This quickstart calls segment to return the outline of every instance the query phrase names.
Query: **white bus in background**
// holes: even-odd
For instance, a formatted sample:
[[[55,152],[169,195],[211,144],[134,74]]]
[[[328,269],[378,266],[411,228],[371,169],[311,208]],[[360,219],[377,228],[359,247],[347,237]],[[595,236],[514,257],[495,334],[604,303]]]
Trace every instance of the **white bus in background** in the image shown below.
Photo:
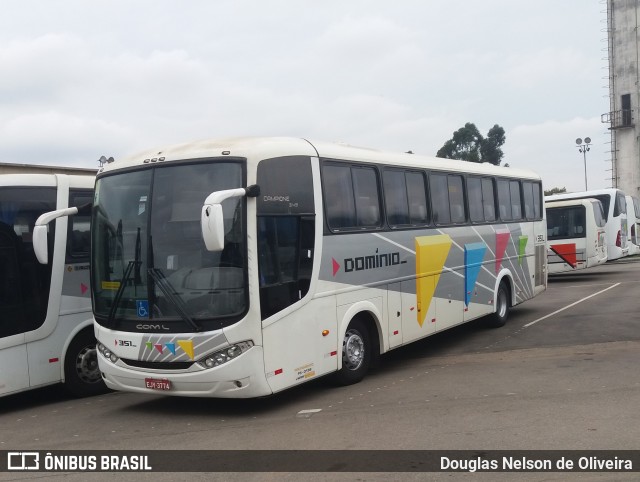
[[[43,252],[51,262],[46,265],[39,264],[34,253],[32,238],[36,220],[42,213],[70,206],[80,206],[92,202],[95,176],[52,174],[2,174],[0,178],[0,396],[61,382],[72,394],[80,396],[96,393],[105,389],[98,369],[92,323],[89,268],[90,246],[90,212],[70,219],[61,219],[52,225],[48,243]]]
[[[547,222],[548,274],[554,274],[575,271],[603,264],[607,261],[607,255],[604,211],[600,200],[593,199],[584,199],[560,201],[545,201],[546,218]]]
[[[254,397],[268,395],[333,372],[339,384],[355,383],[364,377],[374,359],[384,352],[482,316],[495,327],[505,323],[510,308],[543,292],[546,287],[546,234],[540,177],[529,171],[488,165],[282,138],[259,138],[206,141],[151,151],[104,165],[98,174],[92,222],[92,289],[100,368],[109,388],[136,392],[205,397]]]
[[[626,194],[627,217],[628,233],[629,255],[633,255],[640,254],[640,234],[638,230],[640,226],[640,200],[637,198]]]
[[[574,199],[583,199],[594,198],[599,200],[602,204],[604,211],[606,223],[605,227],[607,250],[607,257],[609,261],[615,260],[628,255],[629,250],[627,234],[628,233],[627,220],[627,204],[624,193],[621,190],[613,188],[602,189],[570,193],[557,194],[545,197],[545,202],[550,201],[556,201]]]

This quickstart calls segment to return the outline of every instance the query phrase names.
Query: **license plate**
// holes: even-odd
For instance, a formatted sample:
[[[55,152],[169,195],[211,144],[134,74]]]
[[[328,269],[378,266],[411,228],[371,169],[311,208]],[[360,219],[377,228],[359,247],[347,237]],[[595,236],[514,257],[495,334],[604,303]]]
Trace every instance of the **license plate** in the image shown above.
[[[156,390],[166,391],[171,389],[171,383],[169,380],[165,379],[145,378],[145,384],[146,388]]]

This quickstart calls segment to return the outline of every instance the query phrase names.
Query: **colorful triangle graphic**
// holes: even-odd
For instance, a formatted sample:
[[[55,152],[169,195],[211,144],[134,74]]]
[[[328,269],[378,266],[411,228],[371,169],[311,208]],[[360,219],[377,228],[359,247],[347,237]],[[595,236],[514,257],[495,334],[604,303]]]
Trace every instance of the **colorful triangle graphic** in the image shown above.
[[[165,345],[174,356],[176,353],[176,348],[175,343],[166,343]]]
[[[526,248],[528,240],[528,236],[520,236],[519,239],[519,243],[518,260],[520,265],[522,264],[522,260],[525,255],[526,251]]]
[[[468,306],[471,298],[471,294],[475,286],[479,273],[481,269],[484,256],[487,247],[485,243],[480,242],[476,243],[465,244],[464,248],[465,276],[465,306]]]
[[[576,244],[574,243],[568,243],[564,244],[557,244],[549,247],[556,254],[565,262],[571,266],[572,268],[576,268],[577,261]]]
[[[416,257],[416,295],[418,308],[417,313],[417,320],[421,328],[424,322],[442,271],[451,247],[452,241],[449,235],[444,234],[440,235],[415,237]]]
[[[506,250],[509,241],[510,235],[510,231],[503,231],[499,232],[496,232],[496,241],[495,264],[495,271],[497,275],[500,272],[501,266]]]
[[[194,352],[193,341],[191,340],[178,340],[177,343],[188,355],[192,361],[194,358]]]
[[[332,264],[333,276],[335,277],[340,268],[340,264],[333,258],[332,259]]]

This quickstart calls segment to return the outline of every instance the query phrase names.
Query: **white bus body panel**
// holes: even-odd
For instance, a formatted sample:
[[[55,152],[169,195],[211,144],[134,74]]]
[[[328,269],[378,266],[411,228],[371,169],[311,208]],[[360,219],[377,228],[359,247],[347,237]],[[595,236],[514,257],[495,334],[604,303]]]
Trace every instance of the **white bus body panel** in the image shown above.
[[[27,348],[24,342],[24,334],[19,334],[8,338],[0,339],[0,365],[2,368],[0,371],[0,395],[15,393],[29,388],[29,370],[27,354]]]
[[[261,346],[254,346],[238,357],[218,367],[206,369],[196,363],[183,370],[161,370],[147,369],[143,371],[127,365],[120,360],[114,363],[99,353],[100,366],[106,385],[111,389],[145,393],[152,392],[145,386],[145,378],[151,377],[170,380],[173,389],[167,394],[193,397],[248,398],[271,394],[264,372],[264,354]],[[186,333],[182,334],[169,334],[124,333],[107,329],[96,324],[95,329],[96,338],[107,347],[117,353],[120,358],[138,360],[143,352],[149,353],[170,343],[179,345],[183,342],[189,343],[194,349],[193,355],[190,359],[199,359],[206,354],[229,345],[222,330],[203,334]],[[169,361],[177,356],[165,349],[157,350],[157,361]]]

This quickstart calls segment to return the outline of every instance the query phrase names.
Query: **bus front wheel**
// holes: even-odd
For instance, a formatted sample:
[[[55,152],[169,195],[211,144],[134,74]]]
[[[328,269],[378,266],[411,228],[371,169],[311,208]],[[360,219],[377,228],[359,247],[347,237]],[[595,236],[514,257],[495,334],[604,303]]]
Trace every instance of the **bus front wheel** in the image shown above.
[[[85,330],[77,335],[71,342],[67,350],[65,357],[64,369],[65,375],[65,387],[68,392],[77,397],[82,397],[100,394],[106,391],[106,387],[102,379],[98,365],[96,347],[96,341],[91,331]]]
[[[371,363],[372,350],[370,334],[364,322],[358,318],[351,321],[344,336],[342,346],[342,368],[336,373],[335,380],[340,385],[348,385],[356,383],[362,380],[368,371]]]

